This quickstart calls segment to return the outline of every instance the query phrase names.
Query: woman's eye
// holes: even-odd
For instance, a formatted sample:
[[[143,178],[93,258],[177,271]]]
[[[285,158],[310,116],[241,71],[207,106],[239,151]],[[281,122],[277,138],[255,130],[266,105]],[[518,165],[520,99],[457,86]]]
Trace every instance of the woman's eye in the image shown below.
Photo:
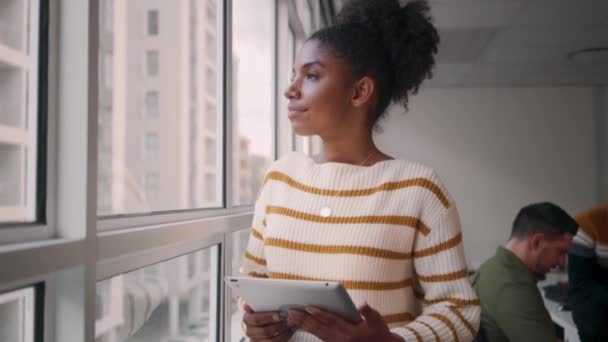
[[[307,79],[310,80],[314,80],[318,79],[318,75],[317,75],[313,73],[307,73],[306,76]]]

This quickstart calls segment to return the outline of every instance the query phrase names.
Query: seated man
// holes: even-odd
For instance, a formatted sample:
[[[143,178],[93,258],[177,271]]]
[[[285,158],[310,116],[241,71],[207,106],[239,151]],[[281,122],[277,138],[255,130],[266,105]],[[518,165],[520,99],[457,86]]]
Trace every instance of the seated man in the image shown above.
[[[569,279],[569,300],[573,310],[573,318],[576,324],[581,342],[604,342],[608,340],[608,204],[578,214],[576,218],[580,228],[573,241],[573,245],[569,255],[568,263]]]
[[[474,276],[473,284],[481,303],[482,312],[481,317],[480,340],[491,341],[536,342],[541,341],[545,342],[556,341],[555,331],[549,313],[545,307],[537,282],[543,279],[548,271],[557,266],[563,266],[565,259],[578,228],[577,222],[561,208],[551,203],[540,203],[527,206],[521,209],[514,221],[510,238],[504,247],[499,247],[495,255],[482,265]]]

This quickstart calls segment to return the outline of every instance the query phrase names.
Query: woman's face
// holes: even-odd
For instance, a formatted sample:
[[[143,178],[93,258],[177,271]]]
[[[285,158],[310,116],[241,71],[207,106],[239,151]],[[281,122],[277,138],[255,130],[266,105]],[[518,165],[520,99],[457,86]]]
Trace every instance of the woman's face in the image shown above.
[[[351,100],[353,93],[353,83],[344,61],[336,57],[316,40],[306,42],[297,56],[295,61],[293,79],[283,95],[289,100],[288,107],[288,115],[295,133],[302,136],[317,135],[323,137],[339,134],[352,119],[350,113],[352,109]]]

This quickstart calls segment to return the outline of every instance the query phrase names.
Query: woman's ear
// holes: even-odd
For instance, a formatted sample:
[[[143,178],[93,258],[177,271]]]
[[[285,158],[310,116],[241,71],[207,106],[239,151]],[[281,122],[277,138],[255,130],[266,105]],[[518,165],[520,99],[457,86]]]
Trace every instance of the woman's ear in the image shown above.
[[[352,104],[356,107],[360,107],[371,101],[374,92],[375,86],[374,81],[368,76],[364,76],[356,82],[352,99]]]

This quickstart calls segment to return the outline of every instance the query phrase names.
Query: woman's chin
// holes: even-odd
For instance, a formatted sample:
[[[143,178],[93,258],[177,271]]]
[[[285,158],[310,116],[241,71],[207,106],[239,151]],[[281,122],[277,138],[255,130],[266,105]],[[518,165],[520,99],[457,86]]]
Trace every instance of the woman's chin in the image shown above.
[[[297,123],[292,122],[292,131],[298,136],[304,137],[309,136],[315,135],[316,134],[313,130],[308,127],[306,127]]]

